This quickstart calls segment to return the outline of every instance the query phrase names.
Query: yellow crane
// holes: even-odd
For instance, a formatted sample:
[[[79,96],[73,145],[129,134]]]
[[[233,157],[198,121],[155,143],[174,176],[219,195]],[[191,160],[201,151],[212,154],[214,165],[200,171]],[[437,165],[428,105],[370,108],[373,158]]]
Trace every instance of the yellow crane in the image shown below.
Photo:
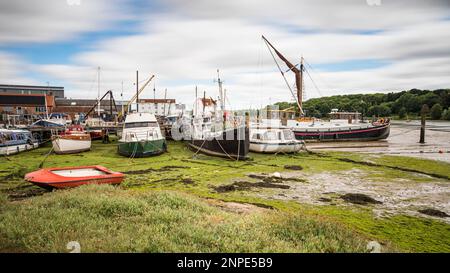
[[[120,112],[119,111],[118,117],[121,118],[127,111],[128,113],[129,106],[135,101],[138,96],[145,88],[151,81],[151,80],[156,76],[152,75],[151,76],[145,83],[138,91],[130,100],[126,105],[124,109],[124,113]]]

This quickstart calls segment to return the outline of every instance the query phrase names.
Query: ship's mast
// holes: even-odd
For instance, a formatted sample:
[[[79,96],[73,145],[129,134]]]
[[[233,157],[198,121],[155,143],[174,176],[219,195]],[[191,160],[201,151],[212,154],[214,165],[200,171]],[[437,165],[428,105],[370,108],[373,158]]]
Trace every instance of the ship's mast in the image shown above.
[[[139,110],[139,89],[138,84],[139,86],[138,69],[136,72],[136,111],[138,114]]]
[[[262,38],[265,42],[268,47],[270,52],[273,56],[272,52],[269,48],[272,48],[276,54],[286,65],[289,69],[288,71],[292,71],[295,75],[295,81],[297,94],[296,96],[297,104],[299,108],[300,115],[303,115],[302,103],[303,91],[303,72],[304,68],[303,63],[303,57],[301,58],[300,69],[295,66],[280,53],[263,35]],[[281,68],[278,64],[274,57],[274,60],[278,67],[289,89],[291,89],[289,84],[287,81]]]
[[[99,65],[98,70],[98,92],[97,103],[98,105],[97,114],[100,119],[101,104],[100,106],[100,69],[101,69]]]
[[[195,95],[194,114],[193,116],[197,116],[198,112],[198,101],[197,86],[195,86]]]
[[[302,107],[303,95],[304,95],[303,91],[304,86],[303,79],[304,63],[304,59],[302,55],[300,63],[300,72],[299,82],[297,90],[297,99],[299,103],[300,108],[302,113]]]
[[[217,69],[217,76],[218,76],[217,80],[219,88],[220,105],[221,111],[224,111],[225,106],[224,99],[223,87],[222,85],[223,83],[220,78],[219,69]]]

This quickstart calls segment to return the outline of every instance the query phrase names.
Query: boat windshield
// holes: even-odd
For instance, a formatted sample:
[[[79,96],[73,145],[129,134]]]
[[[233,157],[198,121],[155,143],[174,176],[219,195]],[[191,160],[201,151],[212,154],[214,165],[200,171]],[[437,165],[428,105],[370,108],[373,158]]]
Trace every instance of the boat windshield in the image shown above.
[[[278,139],[278,135],[277,132],[273,131],[268,131],[264,133],[264,140],[276,140]]]
[[[134,128],[151,127],[158,127],[158,123],[156,122],[131,122],[129,123],[125,123],[125,128]]]

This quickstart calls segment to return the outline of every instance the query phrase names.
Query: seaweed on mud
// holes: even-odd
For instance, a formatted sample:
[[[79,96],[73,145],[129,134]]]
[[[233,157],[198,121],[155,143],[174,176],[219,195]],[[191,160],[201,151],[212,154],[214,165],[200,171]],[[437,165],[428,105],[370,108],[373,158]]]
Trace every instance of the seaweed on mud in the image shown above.
[[[304,179],[291,177],[287,178],[270,176],[261,175],[253,174],[248,174],[250,175],[246,175],[250,178],[257,179],[267,183],[274,183],[293,182],[306,182],[306,180]]]
[[[434,209],[427,208],[429,209],[425,209],[419,210],[420,213],[431,216],[442,218],[450,217],[450,215],[449,215],[446,213],[445,212]]]
[[[286,165],[285,164],[284,169],[291,170],[303,170],[303,167],[299,165]]]
[[[42,195],[48,192],[49,192],[49,190],[35,186],[30,184],[31,185],[24,185],[2,190],[8,197],[9,201],[19,201],[28,198]]]
[[[189,178],[185,178],[181,180],[182,183],[186,185],[194,185],[196,184],[195,181]]]
[[[355,204],[363,205],[372,204],[382,204],[382,202],[375,199],[367,195],[358,193],[349,193],[342,195],[340,198],[348,202]]]
[[[248,190],[252,188],[271,188],[288,189],[291,187],[287,185],[282,185],[274,183],[266,182],[258,182],[254,183],[246,181],[238,181],[228,185],[222,185],[215,187],[214,186],[215,191],[220,193],[227,192],[244,190]]]
[[[150,168],[141,170],[137,170],[125,171],[121,173],[128,174],[144,174],[152,172],[161,172],[170,171],[174,169],[186,169],[191,167],[185,166],[165,166],[158,169]]]
[[[19,179],[17,178],[22,179],[28,171],[26,168],[21,167],[11,172],[7,175],[1,178],[0,177],[0,181],[2,181],[6,182],[12,180]]]

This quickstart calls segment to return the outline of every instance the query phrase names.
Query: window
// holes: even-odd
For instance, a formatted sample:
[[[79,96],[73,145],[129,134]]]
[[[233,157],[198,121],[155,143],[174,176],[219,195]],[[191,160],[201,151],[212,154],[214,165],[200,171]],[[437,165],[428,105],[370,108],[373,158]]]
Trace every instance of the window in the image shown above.
[[[45,107],[35,107],[35,111],[39,113],[42,112],[46,112]]]
[[[275,140],[277,139],[277,135],[276,132],[271,131],[267,131],[264,135],[264,140]]]
[[[158,123],[156,122],[133,122],[129,123],[125,123],[125,128],[134,128],[151,127],[158,127]]]
[[[252,136],[252,140],[253,139],[261,140],[262,138],[261,134],[257,133],[258,134],[253,134]]]

